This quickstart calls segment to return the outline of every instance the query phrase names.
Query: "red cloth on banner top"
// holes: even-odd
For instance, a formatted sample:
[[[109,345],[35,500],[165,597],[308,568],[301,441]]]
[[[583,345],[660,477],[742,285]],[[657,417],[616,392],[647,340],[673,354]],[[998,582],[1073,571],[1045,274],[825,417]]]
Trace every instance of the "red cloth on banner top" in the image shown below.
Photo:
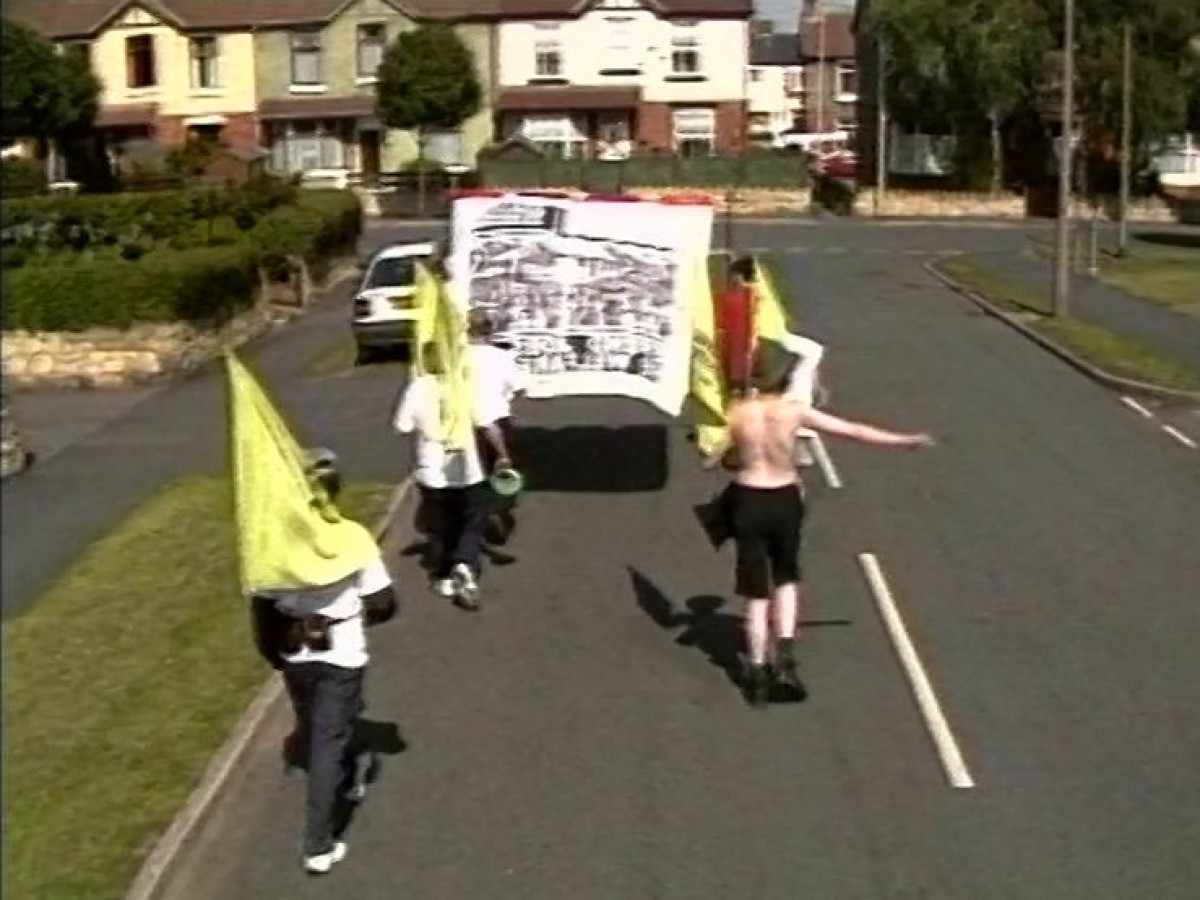
[[[716,321],[722,366],[726,385],[733,385],[745,382],[748,378],[753,345],[754,329],[755,293],[749,286],[729,287],[719,295],[716,313]]]

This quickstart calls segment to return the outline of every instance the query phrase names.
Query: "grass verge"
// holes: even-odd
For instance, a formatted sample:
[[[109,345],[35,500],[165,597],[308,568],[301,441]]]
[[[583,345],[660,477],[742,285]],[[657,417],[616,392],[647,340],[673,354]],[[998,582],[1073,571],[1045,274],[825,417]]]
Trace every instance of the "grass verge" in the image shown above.
[[[944,274],[1005,310],[1020,315],[1032,329],[1108,373],[1172,389],[1193,391],[1200,390],[1200,374],[1181,361],[1104,328],[1070,317],[1052,318],[1048,297],[1040,291],[1009,279],[984,265],[965,257],[957,256],[935,260],[934,266]]]
[[[1132,296],[1200,319],[1200,244],[1189,244],[1183,239],[1168,241],[1166,236],[1147,235],[1146,239],[1132,238],[1125,254],[1120,257],[1104,251],[1097,256],[1099,280]],[[1051,241],[1039,240],[1034,243],[1042,258],[1053,259],[1054,246]]]
[[[195,786],[209,760],[262,683],[267,671],[253,651],[246,605],[239,597],[230,488],[224,479],[189,478],[165,486],[86,551],[25,615],[3,623],[3,721],[6,845],[4,849],[3,895],[18,900],[102,900],[123,897],[141,862]],[[344,505],[347,514],[372,524],[385,508],[390,488],[371,484],[347,487]]]

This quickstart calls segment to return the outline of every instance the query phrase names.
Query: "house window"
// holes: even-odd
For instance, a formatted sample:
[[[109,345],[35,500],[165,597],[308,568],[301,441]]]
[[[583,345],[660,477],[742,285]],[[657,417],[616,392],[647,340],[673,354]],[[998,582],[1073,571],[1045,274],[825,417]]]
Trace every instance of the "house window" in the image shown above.
[[[587,139],[569,115],[531,115],[523,118],[520,123],[519,133],[527,140],[539,147],[545,154],[565,158],[582,156],[586,153]]]
[[[317,86],[323,84],[321,39],[319,32],[294,32],[290,34],[291,85]]]
[[[557,23],[534,23],[534,79],[559,79],[563,77],[562,54],[562,44]]]
[[[214,36],[192,37],[189,43],[191,82],[192,89],[211,89],[220,87],[219,62],[219,49],[218,38]]]
[[[857,76],[855,64],[850,63],[839,63],[837,69],[836,80],[838,99],[847,98],[844,102],[854,102],[857,94]]]
[[[702,62],[699,47],[699,41],[694,24],[676,25],[671,44],[671,74],[675,76],[695,76],[702,74]]]
[[[674,145],[677,153],[684,156],[712,155],[716,150],[716,116],[714,108],[674,108],[672,117]]]
[[[462,132],[457,130],[439,130],[426,133],[425,159],[444,165],[454,165],[463,163],[465,157]]]
[[[788,68],[785,73],[785,91],[790,94],[800,94],[804,93],[804,81],[802,68]]]
[[[357,74],[359,79],[367,79],[376,77],[378,68],[381,65],[387,42],[387,36],[386,25],[379,23],[358,24],[357,33]]]
[[[139,35],[126,38],[127,86],[132,89],[148,88],[156,85],[156,65],[153,36]]]
[[[763,79],[763,71],[758,68],[751,68],[749,74],[749,80],[753,83],[761,83]]]
[[[640,64],[635,54],[633,18],[629,16],[606,17],[607,38],[603,58],[602,71],[617,72],[632,72],[640,69]]]
[[[281,173],[300,173],[312,170],[329,168],[338,169],[346,167],[348,158],[347,145],[352,143],[353,136],[352,132],[353,120],[296,120],[269,125],[268,130],[268,140],[271,151],[272,168]]]

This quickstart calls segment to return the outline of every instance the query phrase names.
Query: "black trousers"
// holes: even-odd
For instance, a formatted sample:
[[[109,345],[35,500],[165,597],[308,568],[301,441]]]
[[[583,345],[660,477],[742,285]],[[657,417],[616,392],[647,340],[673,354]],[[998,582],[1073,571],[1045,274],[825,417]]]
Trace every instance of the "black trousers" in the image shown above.
[[[421,487],[423,526],[431,544],[430,561],[431,573],[434,578],[448,578],[454,565],[465,564],[477,575],[480,569],[479,560],[482,547],[485,524],[495,496],[487,481],[466,487],[444,488]]]
[[[307,794],[304,851],[306,856],[323,854],[330,851],[337,836],[344,792],[350,785],[356,751],[353,742],[356,721],[363,712],[363,692],[364,670],[344,668],[319,662],[284,663],[282,674],[296,717],[297,737],[301,746],[307,748]]]

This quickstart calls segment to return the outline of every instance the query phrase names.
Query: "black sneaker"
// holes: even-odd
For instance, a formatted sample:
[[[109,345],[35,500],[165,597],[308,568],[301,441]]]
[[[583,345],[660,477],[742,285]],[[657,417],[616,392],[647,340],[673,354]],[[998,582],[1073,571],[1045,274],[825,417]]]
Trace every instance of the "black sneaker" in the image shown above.
[[[748,702],[756,709],[764,708],[769,704],[771,681],[770,670],[766,664],[750,665],[747,670],[745,689]]]
[[[775,684],[779,694],[779,699],[785,702],[802,702],[807,696],[807,691],[799,675],[794,639],[783,639],[777,644],[774,668]]]

